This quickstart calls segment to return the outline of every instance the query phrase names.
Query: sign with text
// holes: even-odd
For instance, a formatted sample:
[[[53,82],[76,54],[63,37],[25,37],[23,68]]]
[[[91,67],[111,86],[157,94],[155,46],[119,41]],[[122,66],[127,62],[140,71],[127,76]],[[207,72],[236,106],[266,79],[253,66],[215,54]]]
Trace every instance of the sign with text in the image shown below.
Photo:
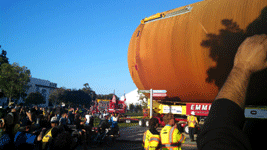
[[[153,93],[153,97],[166,97],[168,95],[165,93]]]
[[[174,114],[182,114],[182,107],[180,106],[173,106],[163,105],[163,113],[170,113],[170,112]]]
[[[194,112],[196,116],[208,116],[210,108],[211,108],[211,103],[187,103],[186,106],[186,113],[187,115],[191,115],[192,112]]]
[[[153,93],[167,93],[167,91],[165,90],[153,90]]]
[[[138,93],[150,93],[150,90],[138,90]]]

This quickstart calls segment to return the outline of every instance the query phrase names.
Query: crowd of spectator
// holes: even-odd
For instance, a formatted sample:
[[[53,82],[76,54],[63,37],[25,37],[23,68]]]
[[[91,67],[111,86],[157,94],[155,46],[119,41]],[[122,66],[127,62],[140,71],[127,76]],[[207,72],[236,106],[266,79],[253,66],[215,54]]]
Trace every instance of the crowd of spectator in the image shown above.
[[[28,107],[22,106],[16,105],[18,106],[9,107],[5,109],[1,108],[0,111],[0,149],[14,149],[43,150],[50,149],[48,150],[58,149],[56,150],[65,149],[63,150],[73,149],[78,145],[83,145],[84,149],[88,148],[88,143],[90,143],[90,137],[92,129],[94,122],[94,117],[92,113],[87,109],[71,108],[64,108],[60,107],[52,108],[40,108],[36,106],[32,107]],[[76,130],[77,136],[76,139],[73,131]]]

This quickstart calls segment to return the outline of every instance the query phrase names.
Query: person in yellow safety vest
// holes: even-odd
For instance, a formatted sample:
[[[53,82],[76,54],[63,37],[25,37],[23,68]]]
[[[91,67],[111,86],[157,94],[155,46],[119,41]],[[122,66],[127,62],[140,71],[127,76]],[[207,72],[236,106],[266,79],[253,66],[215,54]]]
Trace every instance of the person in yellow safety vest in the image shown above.
[[[59,123],[59,122],[56,116],[53,116],[51,119],[51,128],[47,130],[44,127],[42,131],[37,138],[38,145],[39,149],[44,149],[42,150],[48,149],[50,141],[51,142],[54,136],[55,138],[56,136],[59,132],[60,131],[57,127]]]
[[[189,136],[192,142],[193,140],[194,142],[194,136],[195,128],[198,123],[197,117],[193,115],[195,115],[195,112],[191,112],[191,115],[188,116],[187,119],[189,130]]]
[[[166,114],[163,118],[163,120],[166,124],[167,123],[162,129],[160,133],[162,148],[162,150],[181,150],[181,144],[184,143],[184,142],[186,138],[183,134],[181,134],[177,128],[177,124],[176,126],[175,121],[173,114],[169,113],[170,114]]]
[[[156,130],[159,124],[158,119],[156,118],[151,118],[149,121],[149,130],[146,131],[143,136],[143,145],[145,150],[159,150],[160,148],[160,135],[158,131]]]

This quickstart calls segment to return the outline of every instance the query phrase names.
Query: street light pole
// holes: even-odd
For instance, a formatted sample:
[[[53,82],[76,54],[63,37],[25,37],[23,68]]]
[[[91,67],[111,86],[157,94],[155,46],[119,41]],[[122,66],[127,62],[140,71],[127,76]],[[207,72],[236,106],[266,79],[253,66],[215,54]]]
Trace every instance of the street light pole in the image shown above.
[[[154,90],[150,89],[150,118],[152,118],[153,114],[152,116],[153,110],[153,103],[152,105],[153,101],[153,91]]]

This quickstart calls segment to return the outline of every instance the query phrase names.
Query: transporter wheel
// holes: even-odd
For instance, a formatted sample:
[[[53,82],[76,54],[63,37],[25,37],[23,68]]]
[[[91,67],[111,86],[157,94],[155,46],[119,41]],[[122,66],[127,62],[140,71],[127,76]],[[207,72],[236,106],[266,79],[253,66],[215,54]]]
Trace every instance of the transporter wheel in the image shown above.
[[[142,119],[140,119],[138,123],[140,127],[144,127],[144,120]]]
[[[187,134],[189,134],[189,128],[187,124],[184,128],[184,132]]]
[[[149,127],[149,120],[146,120],[145,122],[145,126],[148,127]]]

